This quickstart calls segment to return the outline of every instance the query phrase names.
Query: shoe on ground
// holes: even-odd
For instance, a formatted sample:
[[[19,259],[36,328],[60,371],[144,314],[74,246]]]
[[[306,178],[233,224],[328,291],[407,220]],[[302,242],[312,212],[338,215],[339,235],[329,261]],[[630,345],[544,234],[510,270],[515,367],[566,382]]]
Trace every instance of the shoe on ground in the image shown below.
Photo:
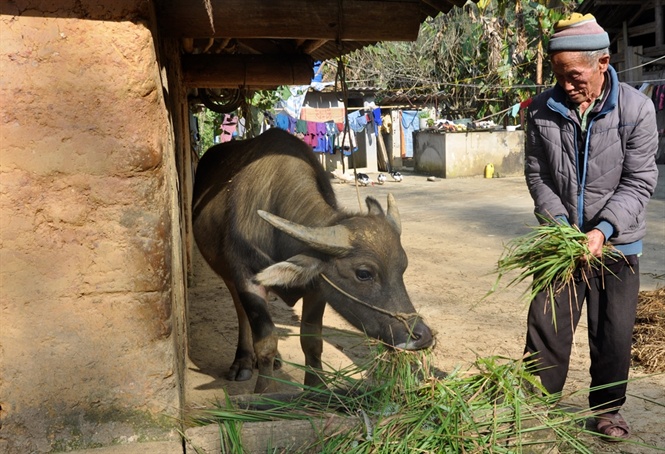
[[[628,424],[618,411],[617,413],[608,413],[600,414],[595,417],[596,425],[596,431],[601,435],[603,440],[614,442],[622,441],[630,437],[630,430]]]

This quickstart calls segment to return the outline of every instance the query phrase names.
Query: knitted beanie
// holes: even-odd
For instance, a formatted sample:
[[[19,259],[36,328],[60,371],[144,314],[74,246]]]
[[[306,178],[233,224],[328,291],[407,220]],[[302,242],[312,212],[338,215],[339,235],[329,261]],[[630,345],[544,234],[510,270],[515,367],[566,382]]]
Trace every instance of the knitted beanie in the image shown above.
[[[554,33],[550,39],[548,49],[548,53],[560,51],[591,51],[604,49],[609,47],[610,43],[608,35],[602,27],[598,25],[594,16],[590,14],[583,15],[579,13],[573,13],[570,17],[558,21],[554,26]]]

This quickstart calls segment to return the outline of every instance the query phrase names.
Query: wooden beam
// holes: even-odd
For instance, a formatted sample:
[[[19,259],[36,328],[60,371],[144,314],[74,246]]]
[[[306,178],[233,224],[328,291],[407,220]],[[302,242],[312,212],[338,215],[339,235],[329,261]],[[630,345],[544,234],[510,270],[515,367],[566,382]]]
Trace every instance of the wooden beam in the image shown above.
[[[438,10],[439,11],[446,13],[455,5],[451,1],[445,0],[423,0],[423,2]]]
[[[649,23],[637,26],[632,26],[628,28],[628,33],[629,37],[634,37],[648,34],[656,32],[655,22]]]
[[[424,1],[420,4],[420,8],[423,13],[427,16],[434,18],[435,17],[439,14],[440,10],[431,6],[428,2]]]
[[[246,87],[267,88],[276,87],[280,85],[305,85],[310,84],[313,77],[313,60],[307,56],[295,55],[196,55],[182,55],[182,75],[184,85],[190,88],[231,88]]]
[[[420,25],[425,16],[420,7],[420,0],[263,0],[209,0],[212,7],[212,26],[203,2],[193,2],[189,0],[159,0],[157,6],[158,21],[165,33],[175,37],[191,37],[258,38],[369,41],[414,41],[417,37]]]
[[[645,48],[643,50],[643,55],[649,57],[657,58],[662,57],[665,53],[665,45],[658,45],[653,47]],[[660,60],[660,61],[662,65],[663,60]]]
[[[316,50],[328,42],[325,40],[309,40],[305,42],[304,42],[302,46],[301,47],[303,53],[307,54],[311,54]]]

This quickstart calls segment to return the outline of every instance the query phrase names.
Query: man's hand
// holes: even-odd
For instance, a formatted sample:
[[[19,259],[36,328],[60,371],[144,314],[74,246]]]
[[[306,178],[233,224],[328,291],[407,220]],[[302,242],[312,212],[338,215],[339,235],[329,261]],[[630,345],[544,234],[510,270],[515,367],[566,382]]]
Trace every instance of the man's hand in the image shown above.
[[[586,233],[588,240],[588,246],[592,255],[596,257],[601,257],[602,253],[602,249],[605,242],[605,238],[602,232],[598,229],[594,229]]]

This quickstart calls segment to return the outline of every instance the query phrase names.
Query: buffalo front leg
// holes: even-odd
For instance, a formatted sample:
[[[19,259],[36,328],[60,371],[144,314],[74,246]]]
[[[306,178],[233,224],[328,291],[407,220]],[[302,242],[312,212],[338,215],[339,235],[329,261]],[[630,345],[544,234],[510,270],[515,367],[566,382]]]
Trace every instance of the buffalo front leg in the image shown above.
[[[303,299],[303,308],[300,332],[300,342],[308,369],[305,374],[304,385],[314,387],[323,386],[324,383],[319,372],[322,370],[322,366],[321,359],[323,346],[322,335],[322,321],[325,309],[326,303],[311,295],[305,295]]]

